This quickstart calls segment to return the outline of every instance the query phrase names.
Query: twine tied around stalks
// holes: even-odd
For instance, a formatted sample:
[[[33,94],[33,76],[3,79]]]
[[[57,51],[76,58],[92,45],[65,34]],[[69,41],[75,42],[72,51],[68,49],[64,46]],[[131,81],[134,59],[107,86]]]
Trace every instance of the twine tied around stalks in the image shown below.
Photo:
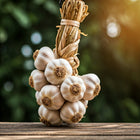
[[[83,21],[89,13],[86,11],[88,11],[88,7],[83,0],[65,0],[63,3],[62,8],[60,8],[61,18],[62,19],[60,24],[56,38],[56,47],[54,50],[54,52],[57,58],[63,58],[69,61],[73,69],[73,75],[78,75],[78,71],[77,68],[79,67],[80,63],[80,62],[77,56],[79,43],[80,43],[80,35],[83,34],[79,28],[80,27],[80,23],[83,22]]]
[[[62,25],[69,26],[67,25],[71,26],[74,26],[79,28],[80,26],[80,22],[72,20],[62,19],[60,25]]]

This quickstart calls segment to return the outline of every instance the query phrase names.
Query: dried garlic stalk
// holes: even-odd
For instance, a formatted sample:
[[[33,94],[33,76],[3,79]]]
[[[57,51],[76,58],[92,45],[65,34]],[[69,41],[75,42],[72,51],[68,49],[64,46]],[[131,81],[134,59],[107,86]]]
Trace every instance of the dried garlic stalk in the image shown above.
[[[79,41],[80,43],[80,39],[81,29],[80,31],[79,26],[77,26],[78,22],[80,24],[85,18],[88,14],[88,7],[83,0],[65,0],[61,9],[60,10],[62,20],[60,25],[59,28],[56,39],[56,47],[54,50],[55,54],[57,57],[58,58],[63,58],[67,60],[68,60],[71,65],[73,69],[73,75],[77,75],[78,73],[77,69],[79,66],[79,60],[77,56]],[[66,24],[63,24],[63,20],[68,20],[64,23]],[[75,24],[76,24],[76,25],[72,25]]]

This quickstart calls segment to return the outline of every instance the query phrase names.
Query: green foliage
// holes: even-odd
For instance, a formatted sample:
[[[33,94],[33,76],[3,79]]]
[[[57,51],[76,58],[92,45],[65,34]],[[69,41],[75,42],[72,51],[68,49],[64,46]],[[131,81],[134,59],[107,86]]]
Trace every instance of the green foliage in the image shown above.
[[[82,31],[88,34],[88,37],[81,37],[81,40],[79,50],[79,56],[81,63],[79,70],[79,74],[91,73],[95,73],[100,77],[102,89],[100,95],[93,100],[89,102],[87,112],[83,121],[86,122],[139,122],[140,114],[140,69],[140,43],[139,39],[140,33],[140,20],[138,17],[140,16],[139,1],[135,2],[131,2],[127,0],[122,1],[106,0],[93,0],[95,1],[87,0],[86,2],[89,6],[90,15],[86,19],[81,25]],[[20,49],[26,44],[30,46],[33,51],[43,46],[48,46],[54,49],[55,43],[55,39],[57,31],[56,27],[60,22],[60,17],[58,1],[54,0],[29,0],[31,1],[23,0],[18,1],[16,0],[0,0],[0,84],[0,121],[39,121],[37,112],[38,106],[35,100],[35,91],[28,86],[28,78],[33,68],[32,60],[33,62],[32,56],[23,56]],[[117,22],[120,26],[121,30],[120,35],[114,38],[109,37],[106,32],[106,29],[108,22]],[[38,44],[34,44],[31,40],[31,35],[35,32],[39,32],[42,36],[42,41]]]

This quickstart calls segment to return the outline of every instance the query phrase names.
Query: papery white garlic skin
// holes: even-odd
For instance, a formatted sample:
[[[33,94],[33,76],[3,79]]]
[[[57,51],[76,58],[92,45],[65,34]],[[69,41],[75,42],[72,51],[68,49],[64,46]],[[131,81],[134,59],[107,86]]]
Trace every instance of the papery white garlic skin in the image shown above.
[[[56,60],[51,60],[53,61],[49,62],[45,70],[45,75],[47,79],[50,83],[54,85],[58,85],[62,83],[67,77],[72,75],[72,68],[67,60],[63,59],[54,59]]]
[[[42,105],[41,105],[38,110],[38,113],[40,117],[40,121],[44,123],[44,124],[48,126],[52,125],[57,126],[57,125],[61,125],[62,121],[60,117],[60,115],[59,111],[53,111],[46,108]]]
[[[35,96],[37,104],[40,105],[42,104],[41,97],[41,93],[37,91],[36,90]]]
[[[44,71],[47,65],[51,60],[55,59],[55,57],[52,50],[48,47],[43,47],[39,50],[36,50],[33,56],[35,60],[34,62],[34,66],[39,70],[43,70]]]
[[[86,110],[86,109],[83,103],[79,101],[78,102],[70,103],[71,102],[66,102],[60,111],[60,116],[63,121],[69,124],[76,123],[77,123],[82,119],[84,114],[85,114]]]
[[[38,70],[34,70],[33,72],[32,70],[31,76],[29,78],[29,85],[37,91],[40,91],[42,87],[48,84],[48,83],[45,77],[43,72]]]
[[[81,99],[80,101],[81,101],[87,109],[88,106],[88,100]]]
[[[83,99],[88,100],[92,100],[93,99],[99,94],[100,90],[100,80],[97,75],[93,74],[87,74],[80,77],[82,78],[84,82],[86,87],[86,91],[85,91]]]
[[[61,87],[61,93],[65,100],[69,101],[70,102],[74,102],[78,101],[82,99],[84,95],[84,93],[86,89],[85,85],[83,81],[80,77],[75,76],[71,76],[67,78],[66,78],[62,84]]]
[[[100,84],[100,80],[98,76],[96,74],[90,73],[91,74],[86,74],[80,77],[82,78],[82,79],[86,77],[87,78],[91,77],[89,78],[91,79],[92,77],[93,81],[97,84]]]
[[[64,104],[64,100],[60,92],[60,91],[59,87],[52,85],[48,85],[44,86],[41,90],[41,100],[43,105],[47,108],[51,110],[59,110],[62,106]]]

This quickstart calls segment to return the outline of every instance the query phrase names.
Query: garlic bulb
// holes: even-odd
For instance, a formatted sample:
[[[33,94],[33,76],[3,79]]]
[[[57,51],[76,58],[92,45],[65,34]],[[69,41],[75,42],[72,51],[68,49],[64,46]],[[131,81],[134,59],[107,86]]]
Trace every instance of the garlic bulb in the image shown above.
[[[36,50],[33,55],[34,61],[35,59],[34,63],[35,67],[39,70],[43,70],[44,71],[46,67],[46,66],[51,60],[55,59],[53,52],[49,47],[42,47],[40,50]]]
[[[69,124],[76,123],[77,123],[82,119],[84,114],[85,114],[86,110],[86,109],[83,103],[79,101],[78,102],[70,103],[71,102],[66,102],[60,111],[60,116],[63,121]]]
[[[47,84],[48,84],[48,83],[45,77],[43,72],[38,70],[34,70],[33,72],[32,70],[31,76],[29,78],[29,85],[37,91],[40,91],[43,86]]]
[[[86,88],[82,79],[78,77],[74,76],[69,76],[71,77],[66,78],[62,84],[61,87],[61,93],[65,100],[66,100],[70,102],[75,102],[81,100],[83,98],[85,90],[86,90]]]
[[[36,101],[38,105],[41,105],[42,104],[41,97],[41,93],[37,91],[35,94]]]
[[[97,76],[94,74],[89,74],[85,75],[81,76],[81,77],[83,80],[86,86],[86,89],[83,99],[87,100],[91,100],[95,98],[99,93],[101,88],[100,85],[100,81],[98,77],[99,76]]]
[[[51,110],[59,110],[62,106],[64,104],[64,100],[62,96],[58,87],[53,85],[48,85],[44,86],[41,90],[41,96],[42,104],[47,108]]]
[[[88,100],[81,99],[80,101],[81,101],[87,109],[88,106]]]
[[[50,83],[54,85],[58,85],[62,83],[67,77],[72,75],[72,68],[67,60],[63,59],[54,59],[56,60],[51,60],[53,61],[49,62],[45,70],[45,75],[47,79]]]
[[[55,111],[49,110],[42,105],[39,107],[38,113],[40,117],[40,121],[46,125],[48,126],[53,125],[61,125],[62,121],[60,117],[59,111]]]

